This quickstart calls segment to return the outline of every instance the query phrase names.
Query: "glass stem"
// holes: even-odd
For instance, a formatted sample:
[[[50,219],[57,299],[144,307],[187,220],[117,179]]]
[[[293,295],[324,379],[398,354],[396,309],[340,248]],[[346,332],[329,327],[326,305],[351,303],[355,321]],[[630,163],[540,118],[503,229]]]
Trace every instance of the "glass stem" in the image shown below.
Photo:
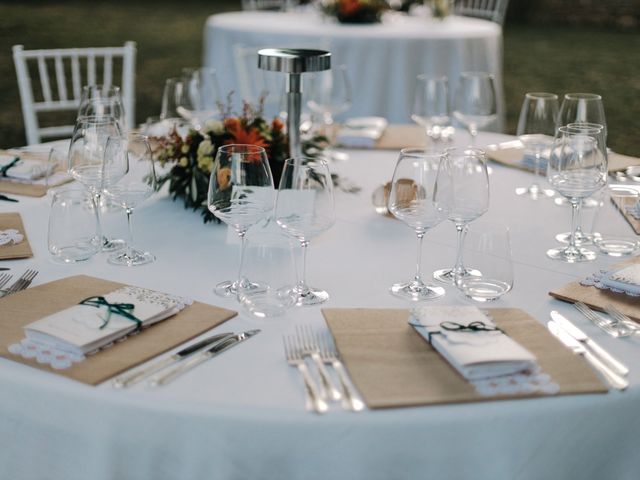
[[[583,238],[584,236],[582,230],[582,213],[583,199],[578,199],[576,207],[577,208],[576,215],[576,224],[575,229],[576,241],[579,239],[585,240]]]
[[[416,268],[416,273],[414,279],[414,283],[423,283],[421,277],[422,250],[423,239],[425,232],[421,231],[417,231],[417,245]]]
[[[478,130],[476,126],[472,124],[472,125],[469,126],[469,130],[471,137],[471,145],[475,145],[476,143],[476,138],[478,134]]]
[[[576,242],[576,234],[579,217],[580,208],[580,200],[575,199],[571,199],[572,212],[571,219],[571,228],[569,240],[569,244],[568,249],[573,252],[577,251]]]
[[[103,235],[101,223],[101,211],[100,213],[101,205],[100,207],[101,201],[101,192],[98,190],[94,191],[92,197],[96,214],[97,231],[97,235],[100,242],[101,247],[107,243],[107,239]]]
[[[538,192],[539,188],[538,183],[538,179],[540,174],[540,170],[541,152],[537,150],[534,155],[535,155],[534,166],[534,181],[530,187],[530,191],[535,193]]]
[[[133,258],[133,253],[134,249],[133,246],[133,242],[134,236],[133,235],[132,218],[133,208],[126,208],[125,211],[127,219],[128,231],[127,252],[126,254],[129,259]]]
[[[301,241],[302,255],[301,277],[298,283],[297,289],[300,295],[304,296],[309,290],[309,289],[306,283],[306,266],[307,248],[310,242],[306,241]]]
[[[246,243],[246,231],[238,232],[241,242],[240,249],[239,267],[237,279],[237,286],[239,287],[243,282],[242,275],[244,264],[245,251]]]
[[[456,224],[457,236],[457,240],[456,259],[455,264],[453,270],[454,278],[456,274],[464,274],[465,268],[463,264],[463,253],[462,255],[464,239],[466,234],[466,224]]]

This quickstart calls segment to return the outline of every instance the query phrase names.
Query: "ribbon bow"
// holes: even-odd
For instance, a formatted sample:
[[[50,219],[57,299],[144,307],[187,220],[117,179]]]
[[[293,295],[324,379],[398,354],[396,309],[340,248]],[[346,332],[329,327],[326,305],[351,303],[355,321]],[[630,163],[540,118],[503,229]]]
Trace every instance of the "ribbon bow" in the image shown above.
[[[14,166],[20,161],[20,157],[15,157],[11,162],[1,167],[0,168],[0,173],[2,177],[7,177],[7,171]]]
[[[106,327],[111,317],[114,313],[124,317],[136,323],[136,330],[140,330],[142,326],[142,321],[129,312],[135,309],[135,305],[128,303],[111,303],[102,296],[95,296],[93,297],[89,297],[81,301],[79,305],[84,305],[93,306],[97,308],[106,307],[107,311],[107,315],[103,319],[103,324],[98,328],[102,329]]]
[[[479,321],[473,321],[466,325],[461,324],[456,322],[450,321],[441,322],[440,327],[445,330],[450,331],[470,332],[491,331],[497,331],[504,332],[498,327],[486,324],[484,322],[477,320]]]

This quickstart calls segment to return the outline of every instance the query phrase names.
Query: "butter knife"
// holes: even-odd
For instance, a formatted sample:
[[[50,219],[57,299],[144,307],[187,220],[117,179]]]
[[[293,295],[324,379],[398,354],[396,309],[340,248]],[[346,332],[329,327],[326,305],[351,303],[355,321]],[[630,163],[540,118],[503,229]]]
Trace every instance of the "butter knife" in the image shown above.
[[[160,360],[152,364],[123,374],[117,377],[112,381],[112,385],[117,388],[122,388],[130,386],[142,380],[150,375],[159,371],[175,363],[179,362],[197,352],[212,345],[221,343],[233,337],[233,333],[223,333],[211,336],[204,339],[189,346],[170,356]]]
[[[251,330],[234,335],[206,350],[200,352],[194,355],[190,358],[178,364],[164,372],[159,373],[153,376],[149,381],[150,386],[158,386],[168,383],[180,375],[211,358],[212,358],[248,339],[260,332],[257,328],[256,330]]]
[[[550,311],[551,318],[576,340],[590,348],[592,353],[596,355],[599,359],[610,367],[614,371],[618,374],[624,376],[628,375],[629,369],[591,339],[581,330],[570,322],[570,321],[556,311]]]
[[[548,330],[565,345],[578,354],[582,356],[597,370],[602,374],[610,385],[615,388],[620,390],[624,390],[628,387],[629,383],[626,379],[617,374],[608,367],[595,356],[587,350],[585,346],[573,337],[557,323],[552,320],[547,323]]]

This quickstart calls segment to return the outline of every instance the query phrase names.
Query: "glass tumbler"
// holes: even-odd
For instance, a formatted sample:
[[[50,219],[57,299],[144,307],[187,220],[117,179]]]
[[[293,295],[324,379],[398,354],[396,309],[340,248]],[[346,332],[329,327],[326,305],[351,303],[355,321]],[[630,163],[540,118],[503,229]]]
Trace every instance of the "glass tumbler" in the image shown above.
[[[97,215],[90,193],[84,190],[76,189],[66,189],[53,193],[48,229],[48,249],[55,260],[64,263],[74,263],[87,260],[99,251],[101,246]]]

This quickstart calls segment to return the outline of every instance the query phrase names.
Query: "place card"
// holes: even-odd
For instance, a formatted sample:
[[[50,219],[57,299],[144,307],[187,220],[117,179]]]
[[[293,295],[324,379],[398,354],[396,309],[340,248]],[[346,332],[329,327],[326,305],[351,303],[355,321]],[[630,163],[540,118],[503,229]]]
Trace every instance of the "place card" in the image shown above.
[[[33,255],[25,230],[20,214],[16,212],[11,212],[7,213],[0,213],[0,232],[15,231],[19,235],[23,237],[21,241],[17,242],[13,241],[5,242],[0,246],[0,260],[16,259],[32,257]],[[12,238],[16,238],[15,234],[11,234]]]

